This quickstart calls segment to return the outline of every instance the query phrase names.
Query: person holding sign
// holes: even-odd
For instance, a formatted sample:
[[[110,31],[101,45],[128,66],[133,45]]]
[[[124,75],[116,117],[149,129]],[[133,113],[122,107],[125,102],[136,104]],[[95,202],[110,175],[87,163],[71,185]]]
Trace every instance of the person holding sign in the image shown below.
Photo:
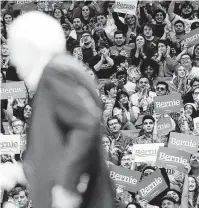
[[[9,43],[11,54],[11,60],[16,67],[21,78],[25,80],[30,89],[35,90],[34,104],[32,120],[32,125],[27,137],[28,141],[27,150],[24,159],[25,165],[24,169],[28,180],[35,207],[41,208],[57,207],[61,208],[70,207],[84,207],[88,208],[98,206],[102,208],[110,208],[114,207],[112,187],[109,177],[104,159],[100,141],[101,119],[101,104],[95,90],[95,86],[92,80],[75,59],[65,53],[65,38],[63,29],[57,20],[41,12],[35,11],[31,11],[19,16],[11,25],[9,31]]]

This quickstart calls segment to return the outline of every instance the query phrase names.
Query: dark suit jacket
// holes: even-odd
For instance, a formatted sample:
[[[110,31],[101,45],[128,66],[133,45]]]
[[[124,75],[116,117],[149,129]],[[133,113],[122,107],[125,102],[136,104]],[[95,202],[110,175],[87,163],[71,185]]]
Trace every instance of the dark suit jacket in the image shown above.
[[[104,160],[100,137],[100,123],[101,105],[99,101],[93,84],[81,67],[73,58],[65,55],[58,55],[52,59],[45,69],[39,83],[37,91],[34,98],[33,107],[33,114],[31,120],[31,128],[28,133],[28,147],[25,156],[25,172],[29,181],[32,194],[34,207],[39,208],[51,208],[51,189],[54,184],[61,184],[68,190],[77,193],[76,188],[80,178],[81,174],[86,173],[90,174],[90,181],[87,190],[83,196],[83,203],[81,207],[90,208],[110,208],[115,207],[113,202],[112,185],[109,179],[108,172]]]

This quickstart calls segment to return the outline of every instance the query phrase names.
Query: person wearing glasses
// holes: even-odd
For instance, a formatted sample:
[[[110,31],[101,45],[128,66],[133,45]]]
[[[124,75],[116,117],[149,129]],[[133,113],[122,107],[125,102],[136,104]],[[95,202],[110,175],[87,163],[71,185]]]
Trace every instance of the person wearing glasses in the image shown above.
[[[12,121],[11,126],[11,130],[9,127],[9,133],[12,134],[16,134],[14,135],[19,134],[21,134],[19,135],[23,134],[24,130],[24,122],[18,119],[16,119]]]

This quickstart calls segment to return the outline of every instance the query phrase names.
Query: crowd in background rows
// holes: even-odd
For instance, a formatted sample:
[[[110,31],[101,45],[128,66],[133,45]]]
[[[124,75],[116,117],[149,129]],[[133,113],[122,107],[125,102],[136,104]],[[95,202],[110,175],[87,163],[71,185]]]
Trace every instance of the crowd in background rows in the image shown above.
[[[38,10],[46,13],[59,21],[64,31],[66,40],[66,51],[81,62],[82,66],[96,83],[96,92],[100,96],[103,103],[102,125],[104,129],[102,137],[105,159],[108,165],[113,164],[125,168],[142,172],[141,180],[157,169],[152,163],[135,163],[133,154],[129,151],[129,147],[135,144],[163,143],[167,146],[170,132],[175,132],[199,136],[199,130],[194,128],[194,118],[199,117],[199,45],[189,47],[184,40],[184,35],[195,29],[199,28],[199,2],[151,1],[138,1],[136,14],[126,14],[114,12],[114,1],[68,1],[58,2],[36,1],[31,4]],[[165,195],[157,205],[161,208],[183,208],[187,202],[190,208],[195,208],[199,206],[199,153],[191,156],[190,162],[187,166],[188,174],[183,174],[176,171],[169,174],[170,186]],[[24,135],[31,126],[29,119],[32,113],[31,102],[35,92],[31,92],[27,87],[27,97],[23,99],[15,99],[11,97],[7,100],[1,100],[1,134],[17,134]],[[1,83],[21,81],[14,66],[10,62],[7,42],[9,26],[14,19],[26,12],[23,8],[14,9],[16,2],[12,1],[2,1],[1,34]],[[154,97],[168,95],[172,93],[180,93],[183,101],[182,109],[178,112],[160,115],[154,111]],[[128,192],[119,187],[116,191],[116,201],[118,207],[135,208],[155,207],[135,193]],[[32,207],[28,190],[18,183],[15,188],[8,192],[4,192],[3,202],[9,201],[21,208]],[[159,135],[157,131],[158,120],[163,117],[169,118],[172,125],[171,131],[165,135]],[[1,155],[1,162],[22,161],[23,154],[19,155]],[[124,130],[139,130],[138,136],[133,139],[125,135]],[[7,122],[6,131],[3,123]]]

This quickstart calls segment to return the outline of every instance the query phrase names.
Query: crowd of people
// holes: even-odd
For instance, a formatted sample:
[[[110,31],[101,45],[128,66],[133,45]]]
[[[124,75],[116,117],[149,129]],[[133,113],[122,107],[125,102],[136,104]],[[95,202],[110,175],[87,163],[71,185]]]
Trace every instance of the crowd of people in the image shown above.
[[[168,186],[161,194],[156,201],[152,203],[144,198],[137,192],[132,192],[117,184],[115,190],[115,197],[116,207],[125,208],[148,208],[152,207],[169,208],[199,208],[199,152],[191,154],[189,163],[185,164],[186,172],[182,173],[177,170],[156,167],[153,161],[139,162],[135,162],[135,156],[132,150],[134,144],[151,144],[163,143],[167,148],[171,133],[179,133],[183,135],[192,135],[199,139],[199,92],[199,44],[190,47],[184,40],[184,36],[199,28],[199,2],[179,1],[138,1],[135,14],[115,12],[115,1],[73,1],[60,2],[54,1],[1,1],[1,84],[23,81],[18,75],[16,69],[9,60],[9,49],[7,43],[9,26],[15,18],[30,10],[38,10],[54,17],[61,25],[64,31],[66,40],[66,51],[78,60],[88,74],[96,84],[96,92],[102,100],[103,108],[101,123],[102,129],[102,136],[101,140],[107,167],[118,166],[133,171],[141,172],[140,182],[158,169],[164,172],[169,181]],[[1,100],[1,135],[20,135],[24,138],[31,127],[32,101],[35,93],[26,88],[26,98],[16,98],[10,97]],[[14,188],[1,189],[1,205],[25,208],[34,207],[28,188],[28,184],[25,180],[21,171],[22,167],[24,150],[19,154],[1,154],[1,164],[10,163],[16,166],[9,166],[8,169],[13,172],[13,177],[18,178]],[[158,96],[162,97],[171,95],[180,95],[181,107],[177,112],[159,113],[155,101]],[[166,118],[171,126],[167,132],[161,133],[158,127],[160,120]],[[14,176],[20,171],[21,178]],[[0,177],[4,177],[2,172]]]

